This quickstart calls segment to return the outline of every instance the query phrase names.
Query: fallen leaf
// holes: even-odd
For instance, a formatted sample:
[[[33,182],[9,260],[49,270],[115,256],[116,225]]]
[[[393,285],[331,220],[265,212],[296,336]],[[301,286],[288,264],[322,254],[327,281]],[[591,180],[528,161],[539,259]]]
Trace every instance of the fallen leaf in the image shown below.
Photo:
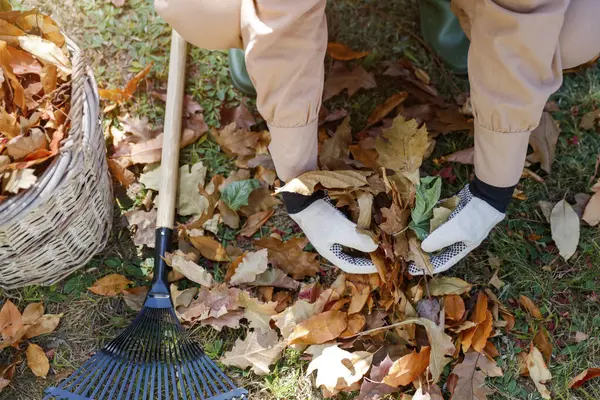
[[[358,396],[356,400],[379,400],[385,395],[394,393],[400,390],[399,388],[390,386],[382,382],[385,376],[387,376],[390,369],[394,363],[390,358],[388,354],[386,357],[379,365],[372,367],[369,379],[364,379]]]
[[[37,177],[34,174],[34,170],[29,168],[25,169],[15,170],[10,173],[9,177],[4,186],[4,191],[15,194],[19,192],[22,189],[27,189],[31,187],[37,181]]]
[[[19,46],[18,37],[25,35],[25,32],[10,22],[0,18],[0,39],[6,42],[12,46]]]
[[[275,321],[275,325],[279,328],[284,339],[288,339],[298,324],[307,320],[314,315],[321,312],[325,306],[324,302],[320,302],[310,303],[304,300],[297,300],[294,304],[282,312],[276,315],[271,318]]]
[[[229,281],[229,285],[238,285],[244,283],[251,283],[256,280],[257,276],[266,271],[268,267],[268,249],[263,249],[256,252],[249,252],[243,257],[242,261],[235,270],[235,272]]]
[[[220,122],[222,126],[226,126],[234,122],[237,129],[243,128],[241,129],[249,130],[252,126],[257,125],[253,115],[248,109],[245,104],[241,103],[240,105],[234,108],[229,108],[221,109],[220,116]]]
[[[33,324],[40,318],[44,315],[44,308],[43,303],[32,303],[26,306],[23,312],[22,317],[22,325],[29,325]],[[0,322],[0,330],[3,330],[1,324]]]
[[[452,374],[456,375],[458,379],[451,399],[456,400],[468,399],[479,400],[485,400],[487,397],[495,392],[487,387],[485,381],[485,377],[498,377],[503,376],[502,370],[498,367],[494,361],[488,359],[486,356],[476,352],[468,352],[462,362],[456,365],[452,371]]]
[[[218,205],[219,210],[224,223],[228,226],[233,229],[238,229],[240,224],[240,218],[236,211],[232,210],[228,205],[221,200],[219,200]]]
[[[348,316],[348,322],[346,330],[340,334],[340,338],[344,338],[353,336],[360,332],[364,327],[366,323],[366,318],[363,314],[355,313]]]
[[[546,201],[539,201],[538,204],[541,210],[544,217],[548,223],[550,223],[552,210],[554,206],[555,205],[550,202]]]
[[[597,123],[598,118],[600,118],[600,109],[596,109],[598,110],[593,110],[583,115],[579,127],[586,130],[591,130],[595,128]]]
[[[417,238],[414,234],[409,235],[408,244],[409,249],[408,260],[413,261],[415,266],[430,275],[433,275],[433,266],[430,259],[430,256],[421,249],[421,244]]]
[[[270,330],[270,321],[272,317],[277,314],[276,310],[277,304],[276,302],[261,302],[257,299],[252,297],[246,292],[242,291],[239,298],[241,307],[244,307],[244,317],[250,322],[249,327],[258,330],[263,330],[267,331]]]
[[[253,190],[248,197],[248,206],[244,206],[240,207],[239,212],[245,216],[248,217],[262,211],[270,210],[281,203],[273,193],[268,187],[263,186]]]
[[[389,97],[384,103],[377,106],[369,116],[367,120],[367,127],[368,127],[380,121],[405,100],[408,98],[408,92],[403,91]]]
[[[588,339],[590,337],[586,333],[578,331],[577,331],[575,335],[575,339],[576,343],[579,343]]]
[[[0,110],[0,132],[5,136],[10,139],[20,134],[20,129],[16,114],[7,112],[3,106]]]
[[[136,143],[130,146],[124,154],[119,154],[119,156],[130,158],[133,164],[147,164],[160,162],[162,153],[163,133],[161,133],[153,139]],[[183,129],[180,142],[180,148],[184,148],[188,145],[193,143],[201,137],[204,131],[191,129]]]
[[[129,211],[124,214],[128,222],[130,227],[135,227],[135,232],[133,236],[133,241],[136,246],[143,246],[145,245],[154,249],[156,237],[156,227],[157,209],[155,208],[148,212],[141,210],[133,210]]]
[[[176,310],[180,307],[187,308],[191,303],[197,295],[200,289],[197,287],[191,287],[181,291],[176,288],[178,287],[174,284],[171,284],[170,288],[170,292],[173,303],[173,305]]]
[[[465,305],[463,299],[459,295],[453,294],[445,296],[444,307],[445,315],[447,319],[455,321],[460,321],[465,313]]]
[[[57,88],[58,74],[58,68],[54,65],[50,64],[46,64],[40,72],[40,79],[45,94],[48,95],[52,93]]]
[[[520,295],[519,299],[519,303],[528,311],[530,315],[537,319],[543,319],[543,315],[541,313],[539,309],[531,299],[523,295]]]
[[[421,165],[425,153],[429,146],[429,141],[426,126],[419,128],[415,120],[406,121],[401,114],[394,119],[391,127],[383,130],[383,136],[376,138],[376,148],[379,154],[378,164],[402,174],[411,180],[414,184],[418,184],[418,170]]]
[[[533,163],[537,162],[541,162],[541,167],[545,172],[550,173],[552,164],[555,158],[557,141],[560,134],[560,130],[550,114],[547,112],[543,112],[540,123],[537,128],[533,130],[529,138],[529,143],[535,151],[527,157],[527,160]]]
[[[277,362],[281,357],[284,346],[283,341],[278,341],[278,334],[273,330],[262,331],[255,330],[248,333],[246,339],[237,339],[232,350],[225,353],[224,357],[220,360],[222,364],[229,366],[235,366],[243,369],[250,367],[255,374],[262,375],[270,374],[269,366]]]
[[[201,326],[210,326],[220,332],[223,327],[228,327],[232,329],[240,329],[240,321],[243,317],[243,311],[232,311],[220,316],[221,317],[215,318],[211,317],[201,320],[200,323]]]
[[[61,71],[67,75],[71,73],[71,64],[69,60],[60,48],[54,43],[39,36],[33,35],[23,35],[18,38],[20,47],[42,61],[52,64],[58,67]]]
[[[547,399],[551,399],[551,394],[545,385],[552,377],[552,376],[545,363],[541,352],[532,344],[530,348],[530,351],[526,359],[526,364],[529,374],[542,398]]]
[[[459,278],[440,276],[436,276],[429,284],[429,291],[432,296],[440,296],[453,294],[457,295],[461,295],[468,292],[472,289],[472,285],[465,281]]]
[[[416,308],[418,316],[428,319],[432,321],[437,324],[439,324],[440,318],[440,306],[439,301],[435,298],[425,298],[418,301],[415,308]]]
[[[42,66],[29,52],[23,51],[11,46],[7,46],[7,50],[10,55],[9,63],[12,70],[15,75],[34,74],[40,74],[42,70]]]
[[[192,300],[188,307],[179,307],[178,311],[181,318],[192,325],[198,321],[205,320],[209,318],[218,318],[227,314],[231,311],[235,311],[239,309],[240,305],[239,300],[240,290],[236,288],[229,288],[224,284],[218,284],[211,288],[201,287],[198,291],[196,298]]]
[[[353,189],[368,185],[367,176],[372,174],[365,171],[344,170],[342,171],[311,171],[303,174],[292,180],[278,191],[284,191],[296,193],[309,196],[314,193],[316,184],[320,184],[324,187],[330,189]]]
[[[153,63],[151,63],[140,71],[129,81],[127,83],[123,91],[124,96],[128,99],[130,99],[136,91],[137,87],[142,80],[147,77],[151,70]]]
[[[600,191],[598,191],[590,198],[583,212],[582,219],[591,226],[596,226],[600,221]]]
[[[447,221],[453,210],[443,207],[436,207],[432,209],[433,216],[429,221],[430,225],[429,230],[430,234],[432,232]]]
[[[121,124],[123,132],[131,133],[137,142],[150,140],[154,138],[153,129],[149,122],[147,117],[140,118],[128,114],[122,116],[118,116],[118,119]]]
[[[241,235],[247,237],[252,237],[271,217],[274,213],[274,210],[265,210],[267,211],[262,211],[252,215],[247,220],[240,232]]]
[[[324,84],[323,93],[323,101],[325,101],[347,89],[349,98],[360,89],[371,89],[377,87],[374,75],[368,72],[361,66],[356,66],[351,72],[343,63],[336,63],[328,74]]]
[[[36,320],[32,325],[28,325],[24,334],[23,339],[28,339],[53,332],[58,326],[63,315],[62,313],[60,314],[46,314]]]
[[[31,129],[30,135],[20,135],[10,139],[6,145],[6,149],[9,156],[11,156],[16,161],[21,160],[31,153],[37,150],[47,148],[47,141],[44,132],[40,129]]]
[[[285,273],[279,269],[273,268],[268,270],[257,276],[252,285],[257,286],[270,286],[294,290],[298,289],[301,283],[291,278]]]
[[[149,288],[145,286],[136,287],[123,290],[123,298],[125,302],[132,310],[139,311],[142,309],[146,296],[148,292]]]
[[[307,376],[316,370],[317,371],[316,384],[317,388],[323,386],[328,390],[334,393],[339,391],[338,387],[341,379],[341,389],[348,387],[359,381],[367,372],[371,365],[373,354],[365,351],[358,351],[353,353],[340,349],[337,344],[328,347],[323,350],[321,354],[313,358],[307,369]]]
[[[120,293],[129,285],[134,283],[122,275],[118,274],[110,274],[98,280],[90,287],[88,289],[93,293],[104,296],[115,296]]]
[[[456,162],[464,164],[470,165],[474,164],[474,147],[469,147],[471,148],[464,149],[443,157],[444,161],[452,162]]]
[[[575,377],[571,380],[569,384],[569,388],[576,389],[580,388],[586,382],[592,379],[600,376],[600,368],[588,368],[580,374]]]
[[[193,246],[198,250],[199,250],[203,257],[207,258],[210,260],[219,262],[230,261],[226,251],[221,244],[214,239],[210,237],[206,236],[190,236],[189,239]]]
[[[486,317],[475,329],[473,336],[472,335],[471,347],[478,352],[482,353],[492,332],[493,328],[493,317],[490,311],[487,310],[485,311]]]
[[[3,378],[0,377],[0,393],[1,393],[3,389],[10,385],[11,381],[7,379]]]
[[[323,313],[315,315],[304,321],[296,325],[288,339],[288,344],[304,344],[308,345],[315,344],[321,344],[337,338],[347,327],[347,321],[348,317],[345,312],[337,311],[327,311]]]
[[[540,328],[533,341],[534,345],[538,348],[543,355],[546,363],[550,363],[551,356],[553,351],[553,346],[550,340],[549,333],[544,327],[540,327]]]
[[[493,286],[497,289],[499,290],[500,289],[504,286],[504,282],[500,280],[500,279],[498,276],[498,270],[496,270],[493,275],[489,282],[489,284]]]
[[[172,254],[170,266],[176,271],[183,275],[191,281],[206,287],[212,287],[215,283],[213,276],[201,266],[186,258],[184,253],[178,250]]]
[[[335,42],[331,42],[327,44],[327,54],[335,60],[346,61],[362,58],[370,53],[367,51],[358,52],[353,50],[347,46],[343,44]]]
[[[0,332],[4,340],[10,339],[16,335],[19,330],[23,327],[23,323],[22,316],[17,307],[10,300],[6,300],[0,310]]]
[[[253,156],[256,152],[256,147],[260,139],[262,132],[258,132],[248,131],[247,129],[237,128],[236,123],[232,122],[220,130],[213,130],[212,134],[215,138],[215,140],[227,154],[242,156]]]
[[[117,179],[124,187],[127,187],[134,183],[136,180],[135,174],[119,163],[119,161],[111,158],[107,158],[108,166],[113,177]]]
[[[303,251],[304,247],[308,244],[308,239],[304,238],[292,238],[285,242],[273,237],[265,237],[253,242],[258,248],[265,248],[269,250],[269,260],[274,267],[282,270],[291,276],[295,279],[302,279],[308,276],[309,277],[315,276],[320,269],[320,263],[318,258],[318,254]]]
[[[221,199],[228,207],[234,211],[236,211],[243,206],[248,205],[249,197],[252,191],[260,186],[260,182],[255,179],[249,179],[247,180],[235,181],[226,186],[221,192]]]
[[[30,368],[35,376],[39,377],[46,378],[50,368],[49,361],[43,349],[39,346],[30,342],[26,352],[27,359],[27,363]]]
[[[358,145],[350,145],[348,147],[354,159],[363,164],[364,166],[373,170],[378,170],[379,166],[377,162],[378,154],[376,150],[372,149],[365,149]]]
[[[407,228],[408,222],[411,212],[409,209],[400,209],[396,203],[393,203],[390,208],[381,208],[380,210],[385,221],[383,223],[379,224],[379,228],[384,232],[390,235],[394,235],[401,232]]]
[[[332,170],[343,168],[344,164],[343,160],[349,159],[349,147],[352,142],[352,135],[350,123],[350,118],[348,115],[337,128],[333,137],[324,141],[319,150],[319,162],[322,167]]]
[[[393,364],[387,376],[383,379],[383,383],[393,387],[406,386],[417,379],[428,367],[430,358],[430,347],[426,346],[420,349],[422,350],[418,353],[415,351],[396,360]]]
[[[190,166],[185,165],[180,168],[179,175],[179,181],[177,201],[177,209],[179,214],[184,216],[191,215],[202,215],[207,209],[209,205],[208,199],[200,194],[198,190],[198,186],[204,186],[205,178],[207,169],[201,161]]]
[[[369,286],[365,286],[360,290],[352,283],[348,282],[347,285],[349,285],[351,289],[351,295],[350,304],[347,311],[348,315],[354,314],[360,312],[363,308],[367,301],[370,296],[371,291]]]
[[[551,225],[552,237],[560,251],[560,255],[567,261],[575,252],[578,245],[580,233],[580,227],[579,218],[569,203],[568,203],[563,199],[554,206],[551,216]]]

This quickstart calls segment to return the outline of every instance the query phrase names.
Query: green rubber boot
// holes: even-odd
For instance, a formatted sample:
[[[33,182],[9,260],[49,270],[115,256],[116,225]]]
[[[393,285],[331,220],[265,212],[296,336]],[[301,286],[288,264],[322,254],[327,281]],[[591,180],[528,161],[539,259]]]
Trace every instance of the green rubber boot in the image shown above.
[[[467,67],[468,51],[470,42],[462,30],[457,17],[450,11],[450,0],[419,0],[421,29],[422,35],[425,41],[432,49],[454,72],[463,74],[467,72]]]
[[[234,86],[243,93],[249,96],[256,96],[256,91],[248,74],[245,63],[245,55],[243,49],[233,48],[228,51],[230,70],[230,75]]]

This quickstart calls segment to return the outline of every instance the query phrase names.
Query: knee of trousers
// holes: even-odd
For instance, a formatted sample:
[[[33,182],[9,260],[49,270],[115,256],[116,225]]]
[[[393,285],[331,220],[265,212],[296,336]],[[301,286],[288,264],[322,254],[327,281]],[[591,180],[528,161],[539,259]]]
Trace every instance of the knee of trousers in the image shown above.
[[[242,48],[240,17],[241,13],[241,0],[154,0],[154,6],[157,13],[188,42],[199,47],[209,49],[217,49]]]
[[[559,38],[559,43],[562,65],[563,69],[576,67],[593,59],[600,53],[600,24],[598,20],[600,16],[600,1],[594,0],[572,0],[567,10]]]

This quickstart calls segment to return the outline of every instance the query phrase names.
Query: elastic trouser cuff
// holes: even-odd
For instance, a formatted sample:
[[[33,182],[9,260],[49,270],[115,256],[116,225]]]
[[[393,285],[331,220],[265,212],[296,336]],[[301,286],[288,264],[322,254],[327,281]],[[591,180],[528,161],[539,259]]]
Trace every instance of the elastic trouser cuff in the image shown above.
[[[475,153],[474,157],[475,173],[479,180],[494,187],[503,188],[508,188],[513,187],[518,183],[522,173],[526,157],[530,133],[530,131],[509,133],[495,132],[476,124],[475,127]]]
[[[269,148],[278,175],[281,180],[288,181],[307,171],[312,171],[317,169],[318,145],[317,135],[318,125],[318,121],[316,119],[307,125],[296,127],[284,128],[268,124],[271,135],[271,141]]]

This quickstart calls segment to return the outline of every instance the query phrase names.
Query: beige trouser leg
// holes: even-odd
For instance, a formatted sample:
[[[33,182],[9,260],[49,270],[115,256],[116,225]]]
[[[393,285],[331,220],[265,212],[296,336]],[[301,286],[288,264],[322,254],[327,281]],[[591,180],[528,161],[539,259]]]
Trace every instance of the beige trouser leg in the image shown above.
[[[154,5],[157,12],[166,22],[189,42],[198,47],[215,50],[217,49],[242,48],[241,29],[241,6],[242,0],[155,0]]]
[[[565,15],[563,26],[559,38],[559,43],[561,51],[562,67],[566,69],[575,67],[590,61],[600,53],[600,0],[572,0]]]
[[[324,71],[324,59],[327,43],[327,31],[325,13],[326,0],[154,0],[157,13],[189,42],[202,48],[213,49],[244,48],[248,73],[256,89],[258,110],[267,122],[272,136],[270,150],[279,177],[285,181],[293,178],[304,172],[317,169],[317,123],[322,94]]]

